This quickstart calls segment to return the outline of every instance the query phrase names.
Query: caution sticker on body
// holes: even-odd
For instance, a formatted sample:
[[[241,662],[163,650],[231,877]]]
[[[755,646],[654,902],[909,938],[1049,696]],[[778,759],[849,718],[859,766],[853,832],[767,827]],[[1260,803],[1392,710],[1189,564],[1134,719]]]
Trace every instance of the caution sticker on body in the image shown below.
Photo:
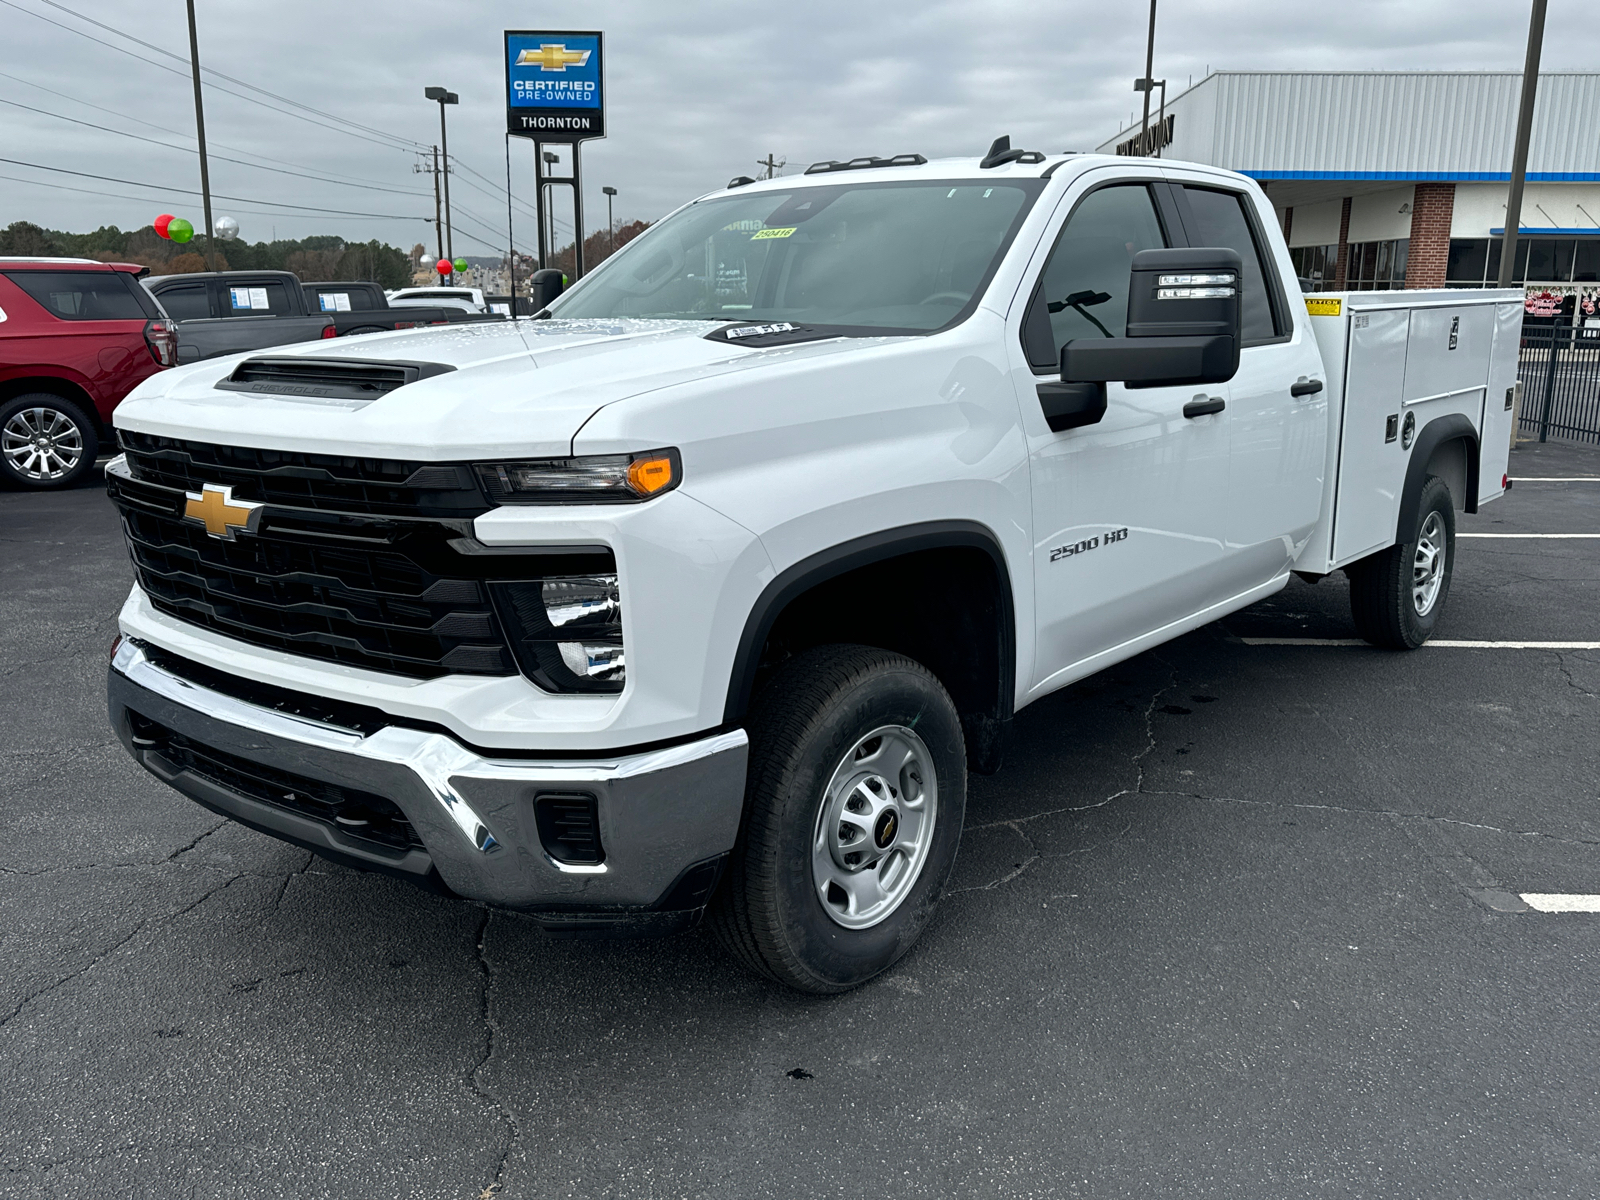
[[[796,232],[797,227],[788,227],[786,228],[768,228],[759,230],[753,234],[751,240],[760,240],[788,238]]]
[[[1341,316],[1342,301],[1338,298],[1319,298],[1307,297],[1305,301],[1308,314],[1314,316]]]

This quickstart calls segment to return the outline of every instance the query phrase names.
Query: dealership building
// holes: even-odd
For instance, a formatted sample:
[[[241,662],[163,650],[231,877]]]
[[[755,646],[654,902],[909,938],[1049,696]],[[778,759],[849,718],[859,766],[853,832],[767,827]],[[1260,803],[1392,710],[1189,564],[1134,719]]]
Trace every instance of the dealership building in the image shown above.
[[[1146,152],[1234,169],[1261,181],[1277,212],[1301,278],[1317,290],[1492,286],[1496,283],[1522,77],[1516,72],[1227,72],[1214,73],[1166,101],[1164,121],[1154,108],[1143,146],[1139,125],[1121,131],[1097,149],[1122,154]],[[1530,310],[1539,311],[1576,294],[1585,311],[1593,312],[1600,280],[1600,73],[1553,73],[1540,75],[1513,278],[1528,287]]]

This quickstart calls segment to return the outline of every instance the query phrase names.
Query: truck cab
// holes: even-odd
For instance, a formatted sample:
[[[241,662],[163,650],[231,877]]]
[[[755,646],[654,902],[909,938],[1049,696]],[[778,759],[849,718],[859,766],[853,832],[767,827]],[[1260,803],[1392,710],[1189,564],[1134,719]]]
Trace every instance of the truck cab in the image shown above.
[[[332,858],[533,915],[551,930],[667,932],[708,918],[731,953],[758,974],[808,992],[839,992],[888,968],[925,928],[959,847],[968,773],[1000,768],[1014,712],[1064,685],[1276,592],[1295,574],[1350,573],[1356,627],[1373,643],[1402,650],[1427,640],[1449,593],[1456,513],[1499,496],[1510,429],[1500,394],[1515,383],[1514,293],[1383,293],[1303,299],[1267,199],[1249,178],[1203,166],[1108,156],[1039,154],[999,143],[982,159],[929,162],[917,154],[816,164],[800,178],[734,182],[671,213],[531,319],[385,335],[349,349],[325,343],[181,370],[145,385],[117,414],[124,457],[107,470],[137,568],[110,673],[112,723],[139,762],[203,805]]]

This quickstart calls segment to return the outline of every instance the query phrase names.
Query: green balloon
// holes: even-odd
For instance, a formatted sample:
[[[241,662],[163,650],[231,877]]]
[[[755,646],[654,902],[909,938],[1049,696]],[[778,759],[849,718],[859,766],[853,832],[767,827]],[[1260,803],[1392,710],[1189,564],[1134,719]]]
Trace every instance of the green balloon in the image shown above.
[[[194,233],[194,228],[191,222],[182,218],[175,218],[168,224],[168,236],[171,241],[182,244],[190,241]]]
[[[456,258],[452,265],[457,272],[464,272],[469,269],[469,265],[464,258]]]

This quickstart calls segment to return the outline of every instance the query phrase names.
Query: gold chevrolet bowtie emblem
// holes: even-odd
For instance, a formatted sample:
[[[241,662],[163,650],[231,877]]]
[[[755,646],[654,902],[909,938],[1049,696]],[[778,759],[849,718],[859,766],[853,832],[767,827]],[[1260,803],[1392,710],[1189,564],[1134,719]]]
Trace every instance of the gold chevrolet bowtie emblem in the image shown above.
[[[204,484],[200,493],[186,492],[185,519],[198,522],[204,526],[208,535],[226,540],[234,540],[237,530],[254,532],[258,525],[264,504],[233,499],[229,485]]]
[[[536,50],[525,48],[520,51],[515,66],[537,65],[544,71],[565,72],[567,66],[582,66],[586,65],[592,52],[588,50],[568,50],[566,44],[543,44]]]

